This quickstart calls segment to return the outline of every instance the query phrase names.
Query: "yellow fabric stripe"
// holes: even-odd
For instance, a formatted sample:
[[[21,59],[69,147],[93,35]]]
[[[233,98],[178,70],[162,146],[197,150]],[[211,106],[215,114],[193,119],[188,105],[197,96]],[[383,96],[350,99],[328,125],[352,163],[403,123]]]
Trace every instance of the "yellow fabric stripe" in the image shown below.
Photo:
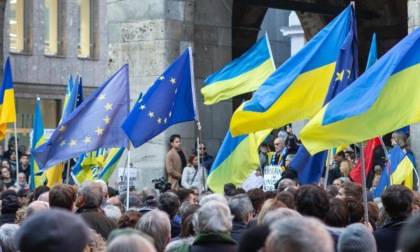
[[[401,71],[391,77],[384,87],[378,98],[369,110],[363,114],[330,124],[322,126],[322,121],[326,108],[325,106],[306,126],[301,132],[300,136],[307,150],[312,154],[343,144],[349,144],[359,142],[379,136],[391,131],[420,121],[420,104],[420,93],[418,73],[420,72],[420,64],[414,66]]]
[[[0,119],[0,123],[3,123],[16,122],[16,114],[14,96],[14,89],[6,89],[4,94],[4,98],[3,103],[1,107]]]
[[[335,67],[335,62],[327,65],[299,75],[296,79],[271,107],[266,112],[260,112],[242,111],[244,104],[234,112],[230,125],[230,128],[233,136],[241,135],[250,132],[255,132],[263,128],[277,128],[287,124],[298,120],[311,118],[316,114],[323,105]]]
[[[201,91],[205,99],[204,104],[209,105],[214,104],[222,100],[225,100],[235,96],[249,92],[255,91],[265,80],[269,76],[275,71],[271,58],[252,70],[245,73],[234,78],[226,80],[213,83],[202,88]]]
[[[390,180],[392,185],[397,184],[402,184],[404,181],[404,185],[411,189],[413,188],[413,171],[414,167],[413,164],[410,159],[406,156],[404,158],[399,164],[396,169],[392,174]]]

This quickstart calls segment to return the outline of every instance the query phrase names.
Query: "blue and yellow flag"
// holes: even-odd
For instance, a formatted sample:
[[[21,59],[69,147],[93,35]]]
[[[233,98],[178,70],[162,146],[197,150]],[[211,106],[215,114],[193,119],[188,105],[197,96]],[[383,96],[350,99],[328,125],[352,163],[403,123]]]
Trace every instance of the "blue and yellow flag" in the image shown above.
[[[34,120],[33,132],[31,148],[33,150],[42,145],[45,141],[44,133],[44,129],[41,110],[40,109],[40,99],[39,97],[36,101]],[[37,175],[36,174],[40,171],[38,165],[35,160],[33,155],[31,155],[30,160],[30,187],[31,191],[38,187],[39,186],[43,185],[43,181],[41,176]]]
[[[415,166],[414,159],[412,153],[406,153],[397,145],[395,145],[391,153],[390,158],[390,167],[385,167],[382,172],[380,179],[376,188],[375,189],[375,197],[380,197],[382,193],[388,185],[396,185],[404,183],[404,187],[405,186],[413,190],[413,171]]]
[[[416,29],[382,57],[350,86],[336,97],[319,112],[306,126],[300,133],[301,139],[310,153],[315,153],[335,146],[339,144],[348,144],[363,141],[420,121],[419,109],[420,105],[420,79],[418,75],[420,68],[420,29]]]
[[[335,73],[330,80],[330,85],[323,104],[327,104],[332,99],[346,88],[355,80],[358,75],[358,52],[357,29],[357,24],[353,9],[352,8],[351,24],[346,37],[339,51],[334,72]],[[309,184],[318,183],[320,179],[325,166],[328,153],[328,151],[323,151],[311,156],[303,144],[301,145],[295,157],[289,166],[298,173],[298,178],[301,184]]]
[[[207,180],[208,187],[214,192],[223,194],[224,186],[227,183],[232,183],[239,187],[249,176],[253,172],[260,166],[258,151],[259,146],[271,132],[271,128],[255,133],[233,137],[229,129],[214,161]]]
[[[254,91],[265,81],[267,77],[273,73],[275,69],[274,61],[272,55],[267,34],[259,40],[259,41],[240,57],[231,62],[223,68],[209,76],[205,80],[205,86],[200,90],[204,97],[204,104],[211,105],[223,100],[231,98],[238,95]]]
[[[372,40],[370,49],[368,57],[367,65],[366,66],[366,70],[370,68],[378,59],[377,52],[377,44],[376,33],[374,33],[372,37]]]
[[[0,140],[6,138],[6,133],[7,123],[16,122],[15,98],[14,95],[13,82],[12,71],[9,57],[8,57],[5,64],[2,82],[0,90]]]
[[[78,107],[67,117],[63,119],[63,121],[54,132],[48,142],[42,145],[34,150],[34,155],[40,169],[45,169],[51,166],[82,154],[103,148],[129,147],[129,142],[125,134],[121,129],[121,122],[128,116],[130,102],[129,99],[129,82],[128,65],[125,65],[95,91]]]
[[[184,53],[171,64],[149,89],[146,93],[134,106],[127,118],[123,123],[121,128],[131,140],[134,147],[138,147],[150,140],[165,130],[170,126],[178,123],[195,120],[197,117],[195,105],[194,80],[192,68],[192,55],[189,47]]]
[[[257,90],[252,99],[239,107],[234,113],[230,124],[230,128],[234,136],[258,131],[271,128],[278,128],[292,122],[313,117],[320,110],[324,102],[335,67],[338,54],[343,43],[348,33],[351,24],[352,8],[350,5],[337,17],[314,37],[295,55],[289,59],[270,76],[266,80]],[[342,72],[338,77],[343,79],[348,77],[348,72]]]
[[[125,149],[126,148],[113,148],[109,152],[105,161],[104,166],[100,173],[99,178],[100,179],[106,182],[107,182],[117,166],[120,159]]]
[[[83,91],[82,76],[79,75],[78,77],[77,88],[76,105],[76,107],[77,107],[82,104],[84,99],[83,96]]]

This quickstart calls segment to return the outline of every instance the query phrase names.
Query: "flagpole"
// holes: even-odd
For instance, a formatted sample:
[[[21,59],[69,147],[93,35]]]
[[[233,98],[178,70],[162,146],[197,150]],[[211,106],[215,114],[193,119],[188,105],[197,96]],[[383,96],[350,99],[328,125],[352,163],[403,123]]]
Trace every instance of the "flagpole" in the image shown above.
[[[15,145],[16,162],[16,182],[18,181],[19,161],[19,156],[18,151],[19,153],[19,148],[17,138],[17,131],[16,122],[14,122],[14,129]]]
[[[327,187],[328,181],[329,172],[330,158],[330,154],[331,156],[330,150],[328,150],[327,161],[327,166],[328,164],[326,171],[324,179],[324,188],[326,191]]]
[[[131,150],[130,152],[131,147],[128,148],[127,158],[128,162],[127,163],[127,178],[126,193],[127,191],[126,198],[126,211],[128,211],[129,207],[129,188],[130,184],[129,186],[130,174],[130,156]]]
[[[67,170],[66,174],[67,172],[66,177],[66,184],[69,184],[70,168],[70,160],[67,160]]]
[[[364,155],[363,144],[364,143],[360,142],[360,151],[361,155],[360,160],[361,158],[362,181],[363,197],[364,215],[364,221],[366,224],[369,223],[368,209],[367,196],[366,182],[365,165]]]

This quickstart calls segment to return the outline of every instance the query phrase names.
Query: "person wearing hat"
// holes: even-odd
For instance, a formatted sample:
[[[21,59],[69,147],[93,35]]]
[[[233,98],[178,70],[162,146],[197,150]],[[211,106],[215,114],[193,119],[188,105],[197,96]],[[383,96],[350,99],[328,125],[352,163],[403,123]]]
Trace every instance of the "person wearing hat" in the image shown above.
[[[63,252],[84,252],[88,243],[89,232],[87,224],[80,217],[62,209],[52,209],[48,211],[42,211],[34,214],[24,221],[16,236],[16,243],[20,252],[26,252],[39,251],[48,252],[54,252],[58,251]]]
[[[7,223],[14,223],[16,219],[16,214],[17,210],[21,207],[21,203],[19,202],[17,193],[13,190],[7,190],[0,195],[1,203],[1,209],[0,222],[0,226]]]
[[[340,235],[337,246],[337,252],[364,252],[366,251],[375,252],[377,251],[376,247],[376,243],[374,237],[367,227],[361,223],[355,223],[346,227],[342,234]]]

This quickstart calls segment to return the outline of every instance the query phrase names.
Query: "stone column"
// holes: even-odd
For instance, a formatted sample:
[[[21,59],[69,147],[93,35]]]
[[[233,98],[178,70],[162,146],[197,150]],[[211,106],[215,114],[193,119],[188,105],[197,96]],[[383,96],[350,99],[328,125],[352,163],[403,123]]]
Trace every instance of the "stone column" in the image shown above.
[[[118,1],[108,0],[109,44],[109,69],[114,72],[124,64],[129,62],[130,72],[130,92],[132,106],[140,92],[146,92],[149,87],[156,79],[188,46],[192,46],[193,51],[196,93],[202,128],[202,137],[206,141],[209,153],[215,154],[226,132],[232,112],[231,101],[223,102],[213,106],[204,106],[202,97],[199,91],[202,87],[204,78],[223,66],[231,60],[231,16],[232,0],[219,1],[197,0],[126,0]],[[169,148],[169,135],[176,133],[181,135],[183,140],[183,146],[187,148],[188,153],[192,153],[195,139],[199,135],[197,130],[196,123],[190,122],[173,126],[144,145],[131,151],[131,162],[134,168],[138,168],[137,177],[137,191],[146,186],[152,186],[151,180],[165,175],[165,155]],[[117,179],[117,172],[114,172],[110,185]],[[125,155],[120,162],[120,166],[124,165]]]
[[[408,7],[408,31],[409,33],[420,26],[420,0],[409,0],[407,1]],[[410,147],[412,150],[414,154],[417,165],[416,169],[419,174],[420,172],[420,123],[417,123],[410,126]]]

